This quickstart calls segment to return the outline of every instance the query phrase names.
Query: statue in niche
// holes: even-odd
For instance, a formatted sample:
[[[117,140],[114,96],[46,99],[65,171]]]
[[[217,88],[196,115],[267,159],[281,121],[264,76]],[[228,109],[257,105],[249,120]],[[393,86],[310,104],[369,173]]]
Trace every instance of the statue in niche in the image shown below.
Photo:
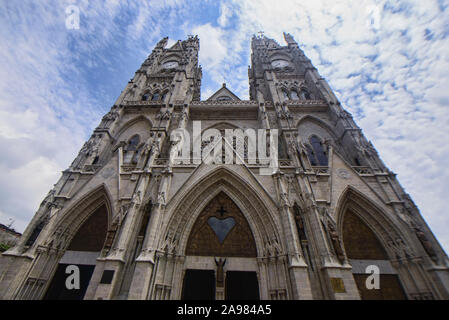
[[[282,253],[282,249],[280,246],[280,245],[275,237],[274,237],[270,240],[271,239],[267,239],[265,246],[266,254],[270,257],[274,257]]]
[[[297,147],[295,141],[291,140],[289,140],[288,143],[288,149],[292,154],[296,154],[297,150]]]
[[[83,160],[84,160],[87,158],[89,150],[89,143],[87,142],[86,141],[80,150],[77,157],[75,159],[70,166],[70,169],[75,170],[81,169],[79,168],[81,167]]]
[[[298,207],[295,206],[294,211],[294,217],[300,240],[301,241],[307,240],[305,232],[304,222],[301,216],[301,214]]]
[[[170,163],[172,163],[173,164],[178,157],[180,146],[181,138],[178,136],[176,136],[176,139],[170,142],[170,156],[169,154]]]
[[[61,228],[58,228],[53,234],[44,244],[44,246],[46,246],[49,248],[58,249],[56,250],[64,249],[65,247],[68,243],[68,231]]]
[[[165,192],[159,192],[158,195],[158,204],[163,205],[165,205]]]
[[[132,205],[139,206],[141,203],[141,191],[138,191],[134,193],[131,201]]]
[[[117,111],[115,110],[116,108],[115,106],[103,117],[99,127],[102,128],[107,129],[116,119],[119,115]]]
[[[172,233],[169,233],[166,237],[166,238],[160,249],[163,251],[164,251],[169,254],[173,254],[175,251],[177,243],[177,241]]]
[[[226,259],[219,258],[218,262],[216,258],[214,258],[215,262],[217,266],[216,281],[217,288],[218,287],[224,287],[224,266],[226,262]]]
[[[274,248],[271,243],[267,238],[267,240],[265,244],[265,254],[269,257],[271,257],[275,255],[275,254]]]
[[[51,189],[43,201],[41,205],[46,204],[49,208],[52,205],[56,204],[55,199],[56,191],[54,187],[53,189]]]
[[[437,260],[437,255],[431,243],[425,234],[420,227],[415,227],[415,233],[419,240],[423,246],[425,250],[431,259],[435,261]]]
[[[145,157],[147,156],[150,157],[154,154],[158,152],[159,152],[159,145],[157,141],[153,141],[151,142],[147,142],[143,150],[142,156]]]
[[[329,234],[334,251],[337,257],[340,262],[343,262],[345,258],[343,250],[341,244],[339,236],[335,228],[331,222],[329,221],[327,225],[328,232]]]
[[[283,206],[290,206],[290,202],[288,193],[284,191],[285,192],[281,192],[280,195],[281,202]]]
[[[131,203],[128,203],[121,205],[119,211],[118,219],[118,223],[120,226],[125,219],[130,207]]]
[[[120,227],[125,219],[130,207],[130,203],[125,204],[121,205],[118,213],[113,220],[110,227],[107,232],[106,237],[106,238],[103,250],[103,255],[105,255],[109,252],[113,245],[117,235],[117,232]]]
[[[135,99],[136,92],[137,88],[137,84],[134,84],[128,91],[124,99],[126,101],[134,101]]]
[[[117,230],[118,230],[120,217],[118,215],[113,221],[110,227],[107,232],[106,237],[106,238],[103,250],[103,255],[107,254],[111,248],[115,239],[116,234]]]
[[[97,164],[95,163],[98,161],[99,149],[99,143],[100,139],[98,137],[93,141],[91,143],[89,149],[89,160],[85,162],[89,165]]]

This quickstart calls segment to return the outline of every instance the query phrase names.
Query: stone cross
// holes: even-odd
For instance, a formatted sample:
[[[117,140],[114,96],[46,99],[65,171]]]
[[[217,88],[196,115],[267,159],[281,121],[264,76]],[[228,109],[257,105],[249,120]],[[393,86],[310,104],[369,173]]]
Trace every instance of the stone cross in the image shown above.
[[[218,209],[217,212],[220,216],[221,217],[223,217],[226,212],[227,214],[227,212],[221,204],[219,211]]]

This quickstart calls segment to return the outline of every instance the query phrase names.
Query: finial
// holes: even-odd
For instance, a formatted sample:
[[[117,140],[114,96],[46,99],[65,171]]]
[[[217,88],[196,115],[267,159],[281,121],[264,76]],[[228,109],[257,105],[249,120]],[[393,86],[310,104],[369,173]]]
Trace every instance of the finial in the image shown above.
[[[222,83],[222,87],[226,87],[226,83]]]
[[[296,42],[291,34],[284,32],[283,31],[284,38],[287,44],[296,44]]]
[[[168,37],[165,37],[159,41],[156,46],[156,47],[163,48],[165,47],[168,41]]]

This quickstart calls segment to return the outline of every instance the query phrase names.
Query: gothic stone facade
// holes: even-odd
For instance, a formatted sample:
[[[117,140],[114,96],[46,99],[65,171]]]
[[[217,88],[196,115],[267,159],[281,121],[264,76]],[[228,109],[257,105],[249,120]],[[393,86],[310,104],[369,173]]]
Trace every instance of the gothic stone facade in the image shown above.
[[[0,257],[0,299],[178,299],[182,298],[227,299],[239,298],[264,299],[449,299],[448,259],[444,251],[393,173],[384,165],[373,146],[364,136],[350,114],[344,110],[330,88],[289,34],[284,34],[286,47],[262,35],[253,37],[251,63],[249,70],[250,100],[241,100],[224,86],[206,101],[200,101],[201,68],[198,64],[199,38],[191,37],[168,48],[166,38],[160,41],[82,148],[76,158],[44,200],[17,245]],[[231,129],[267,129],[268,140],[273,142],[273,129],[278,129],[278,168],[268,175],[259,173],[266,164],[249,160],[246,150],[241,164],[180,163],[173,160],[186,142],[182,139],[170,140],[170,133],[181,127],[192,133],[194,121],[201,121],[202,129],[216,129],[218,133]],[[64,286],[68,265],[78,265],[81,278],[80,290],[69,290]],[[379,272],[380,288],[369,290],[366,281],[374,265]],[[202,139],[201,148],[207,148],[213,138]]]

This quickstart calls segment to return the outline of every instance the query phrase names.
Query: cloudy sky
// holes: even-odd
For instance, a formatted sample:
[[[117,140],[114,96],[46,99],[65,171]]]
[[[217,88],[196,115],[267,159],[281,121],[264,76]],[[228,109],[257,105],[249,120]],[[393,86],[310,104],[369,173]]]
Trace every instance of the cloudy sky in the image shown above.
[[[283,44],[282,31],[290,32],[320,72],[328,81],[347,110],[351,112],[367,137],[372,141],[387,165],[398,174],[399,180],[420,208],[423,215],[447,251],[449,247],[449,216],[446,203],[449,198],[449,148],[447,136],[449,121],[449,1],[438,0],[414,1],[341,1],[337,0],[285,1],[120,1],[64,1],[0,0],[0,196],[0,222],[7,223],[13,218],[16,230],[23,231],[43,198],[57,180],[61,171],[67,168],[80,148],[160,38],[168,36],[171,43],[192,34],[200,36],[200,62],[203,67],[202,99],[206,99],[224,83],[242,99],[248,99],[247,69],[250,62],[250,37],[259,31]],[[72,4],[80,11],[79,29],[66,29],[66,10]]]

